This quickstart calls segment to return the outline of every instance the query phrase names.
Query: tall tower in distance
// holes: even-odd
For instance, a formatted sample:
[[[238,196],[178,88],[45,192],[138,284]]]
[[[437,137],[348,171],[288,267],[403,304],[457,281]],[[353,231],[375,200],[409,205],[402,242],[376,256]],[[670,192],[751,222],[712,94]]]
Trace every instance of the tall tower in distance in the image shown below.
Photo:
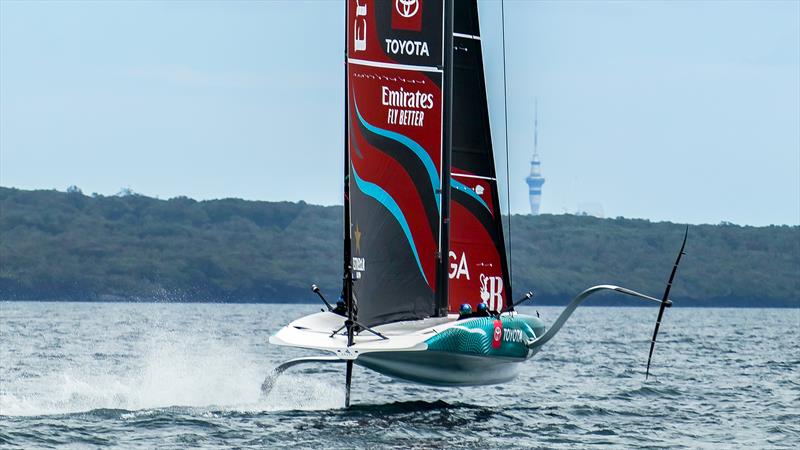
[[[530,175],[525,179],[529,187],[529,196],[532,215],[538,215],[540,210],[542,186],[545,181],[541,174],[540,162],[538,152],[538,101],[535,101],[535,108],[534,131],[534,149],[531,164]]]

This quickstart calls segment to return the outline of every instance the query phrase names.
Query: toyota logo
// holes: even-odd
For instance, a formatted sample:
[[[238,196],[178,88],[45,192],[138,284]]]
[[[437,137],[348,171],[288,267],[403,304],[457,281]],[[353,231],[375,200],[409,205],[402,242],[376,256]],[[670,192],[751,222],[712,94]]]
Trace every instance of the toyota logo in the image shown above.
[[[405,18],[409,18],[415,16],[419,10],[419,0],[395,0],[395,6],[396,10],[401,16]]]

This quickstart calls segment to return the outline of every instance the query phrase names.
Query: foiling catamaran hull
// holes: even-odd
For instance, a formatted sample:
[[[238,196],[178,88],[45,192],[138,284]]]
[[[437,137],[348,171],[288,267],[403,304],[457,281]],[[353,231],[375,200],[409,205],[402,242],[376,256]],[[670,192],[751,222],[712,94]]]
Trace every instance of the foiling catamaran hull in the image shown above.
[[[629,289],[613,285],[597,285],[584,290],[569,303],[548,330],[539,317],[509,312],[494,316],[459,319],[457,315],[394,323],[363,330],[348,344],[349,340],[341,325],[346,318],[329,311],[312,314],[292,322],[270,338],[270,344],[331,352],[333,356],[295,358],[280,365],[269,374],[261,387],[265,395],[272,389],[275,379],[288,368],[305,363],[348,363],[362,366],[391,377],[417,383],[439,386],[469,386],[499,384],[513,380],[518,374],[523,363],[532,357],[555,336],[578,307],[592,295],[605,290],[659,303],[660,307],[647,364],[648,375],[653,350],[664,309],[673,305],[668,297],[686,242],[686,234],[661,300]]]
[[[345,318],[331,312],[321,312],[301,318],[285,327],[269,340],[271,344],[314,349],[332,353],[336,359],[311,359],[315,362],[334,362],[351,360],[356,364],[394,378],[423,384],[443,386],[468,386],[504,383],[517,377],[521,363],[533,356],[539,350],[529,344],[545,334],[545,324],[537,317],[515,313],[506,313],[497,317],[474,317],[459,320],[457,315],[388,324],[371,329],[377,334],[364,330],[354,339],[354,343],[348,347],[346,333],[335,333]]]

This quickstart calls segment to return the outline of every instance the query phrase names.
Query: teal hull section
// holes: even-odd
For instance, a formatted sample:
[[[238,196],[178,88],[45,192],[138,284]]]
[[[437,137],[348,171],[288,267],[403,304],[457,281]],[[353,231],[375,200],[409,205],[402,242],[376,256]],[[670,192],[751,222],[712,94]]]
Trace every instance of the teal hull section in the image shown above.
[[[365,353],[358,358],[355,363],[392,377],[423,384],[446,386],[465,386],[503,383],[516,378],[521,364],[536,353],[525,344],[545,333],[545,325],[538,317],[515,314],[503,316],[499,319],[487,317],[464,319],[425,340],[428,349],[423,351]]]

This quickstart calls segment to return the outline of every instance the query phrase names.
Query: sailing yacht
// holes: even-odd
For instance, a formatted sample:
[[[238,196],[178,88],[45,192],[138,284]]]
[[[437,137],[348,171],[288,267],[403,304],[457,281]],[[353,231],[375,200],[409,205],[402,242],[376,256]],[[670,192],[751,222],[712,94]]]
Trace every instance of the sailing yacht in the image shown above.
[[[514,302],[506,252],[489,120],[477,0],[348,0],[346,6],[344,188],[343,272],[340,305],[334,308],[315,285],[313,289],[322,299],[327,309],[295,320],[270,337],[271,344],[315,350],[327,355],[296,358],[277,367],[261,387],[267,393],[278,375],[294,365],[310,363],[346,363],[346,406],[349,402],[353,365],[412,382],[444,386],[484,385],[508,382],[554,336],[575,308],[595,291],[611,290],[660,303],[659,323],[665,307],[670,305],[667,291],[661,300],[616,286],[602,285],[587,289],[576,298],[548,331],[541,318],[516,312],[514,306],[533,295],[529,292]],[[457,314],[464,303],[476,311],[480,303],[489,310],[484,316]]]

